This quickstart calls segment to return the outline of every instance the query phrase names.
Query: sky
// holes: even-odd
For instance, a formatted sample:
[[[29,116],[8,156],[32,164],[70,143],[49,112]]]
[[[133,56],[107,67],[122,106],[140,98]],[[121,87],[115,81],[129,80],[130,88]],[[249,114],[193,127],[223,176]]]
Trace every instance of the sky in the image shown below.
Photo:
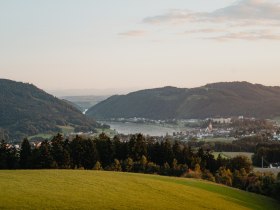
[[[166,86],[189,87],[195,87],[215,82],[228,81],[245,81],[267,85],[280,86],[280,0],[213,0],[209,1],[201,0],[74,0],[0,0],[0,77],[3,78],[32,83],[45,90],[106,90],[113,93],[117,93],[124,90],[132,90]]]

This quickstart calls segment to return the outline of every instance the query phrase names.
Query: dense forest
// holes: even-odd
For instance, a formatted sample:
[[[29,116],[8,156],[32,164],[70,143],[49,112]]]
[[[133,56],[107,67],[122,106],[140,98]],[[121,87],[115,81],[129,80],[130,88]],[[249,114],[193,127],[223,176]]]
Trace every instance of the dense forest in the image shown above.
[[[71,126],[77,131],[93,131],[100,126],[96,121],[83,115],[80,111],[68,103],[48,94],[42,90],[33,85],[19,82],[15,82],[10,80],[0,79],[0,137],[7,139],[21,139],[26,136],[30,136],[42,133],[54,133],[61,132],[61,126]]]
[[[123,142],[116,136],[112,139],[103,134],[93,140],[91,139],[84,139],[78,136],[72,140],[64,139],[62,135],[58,134],[50,141],[45,140],[38,145],[32,146],[27,139],[23,139],[20,150],[2,141],[0,147],[0,169],[75,169],[120,171],[127,172],[143,173],[203,179],[214,182],[265,195],[274,197],[280,200],[280,174],[277,178],[272,174],[267,174],[257,173],[252,171],[252,162],[246,157],[240,156],[230,159],[225,159],[220,156],[215,159],[210,151],[202,148],[195,150],[187,144],[176,141],[172,143],[168,140],[158,142],[151,138],[147,138],[140,134],[136,135],[132,135],[129,141]]]
[[[262,144],[258,144],[253,157],[253,161],[254,165],[258,166],[262,166],[262,160],[264,160],[263,164],[264,166],[268,166],[269,163],[280,163],[280,143],[260,143]]]
[[[203,87],[187,89],[183,88],[168,87],[138,91],[124,95],[115,95],[96,105],[87,111],[87,115],[92,116],[98,119],[125,118],[133,118],[133,117],[164,120],[169,119],[203,119],[211,117],[224,117],[241,116],[263,118],[271,118],[276,116],[280,116],[280,87],[269,87],[261,85],[244,82],[232,82],[228,83],[221,83],[209,84]]]

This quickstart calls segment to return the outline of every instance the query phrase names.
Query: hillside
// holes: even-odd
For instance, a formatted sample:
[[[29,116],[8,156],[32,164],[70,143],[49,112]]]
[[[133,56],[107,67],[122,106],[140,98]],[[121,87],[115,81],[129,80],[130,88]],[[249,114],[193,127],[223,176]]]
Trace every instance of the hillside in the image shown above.
[[[91,131],[100,125],[93,120],[83,115],[79,110],[67,103],[39,89],[33,85],[9,80],[0,79],[0,128],[1,138],[7,136],[11,139],[19,139],[24,137],[41,133],[59,132],[60,130],[59,126],[72,126],[78,131]]]
[[[73,102],[66,99],[60,99],[63,101],[67,103],[71,106],[75,107],[77,109],[82,112],[84,111],[79,105]]]
[[[123,118],[130,118],[134,117],[156,119],[172,119],[174,118],[181,119],[217,117],[223,117],[238,116],[242,115],[247,117],[266,118],[280,116],[280,87],[269,87],[257,84],[253,84],[245,82],[233,82],[229,83],[220,83],[210,84],[198,88],[186,89],[182,88],[168,87],[138,91],[125,95],[115,95],[89,109],[86,114],[90,116],[94,116],[98,119]]]
[[[230,209],[234,210],[249,209],[279,209],[280,205],[275,200],[259,195],[203,181],[181,178],[161,177],[161,176],[137,174],[95,171],[71,170],[29,170],[15,171],[0,171],[0,209],[181,209]]]

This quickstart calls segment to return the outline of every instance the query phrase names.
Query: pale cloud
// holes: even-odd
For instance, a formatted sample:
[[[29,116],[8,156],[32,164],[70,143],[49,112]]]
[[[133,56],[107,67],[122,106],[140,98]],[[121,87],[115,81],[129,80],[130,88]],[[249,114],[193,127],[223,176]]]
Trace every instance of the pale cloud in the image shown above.
[[[185,31],[184,34],[190,34],[201,33],[208,34],[221,32],[225,33],[220,37],[226,40],[233,39],[246,39],[257,40],[261,39],[274,40],[279,40],[279,30],[276,26],[280,27],[280,5],[279,0],[242,0],[240,1],[236,1],[233,5],[218,9],[212,12],[195,12],[188,10],[171,10],[164,14],[143,19],[144,23],[154,24],[159,25],[163,24],[176,25],[180,24],[184,26],[187,24],[191,27],[198,24],[207,24],[209,28],[202,28]],[[274,28],[274,29],[268,33],[263,31]],[[248,28],[253,30],[260,30],[258,31],[248,32]]]
[[[193,21],[198,21],[202,15],[204,13],[196,13],[189,10],[172,9],[174,10],[170,10],[168,13],[161,15],[150,17],[145,18],[143,21],[145,23],[157,24],[164,23],[168,22],[178,24],[176,23],[181,23]]]
[[[124,33],[119,33],[120,36],[137,37],[143,36],[147,34],[147,31],[141,30],[129,30],[131,31],[122,32]]]
[[[209,38],[211,39],[214,39],[220,41],[225,41],[234,39],[239,40],[247,40],[251,41],[258,40],[280,40],[280,33],[276,34],[271,32],[272,31],[259,30],[261,31],[244,31],[233,33],[227,33],[223,35],[214,37]]]
[[[271,1],[265,0],[243,0],[235,3],[227,7],[216,10],[212,12],[206,12],[202,13],[198,12],[194,12],[189,10],[183,10],[175,9],[171,10],[165,14],[151,17],[148,17],[143,20],[143,22],[148,23],[164,23],[168,22],[173,23],[200,22],[205,22],[228,21],[239,21],[241,20],[246,21],[250,20],[255,21],[276,21],[280,23],[280,3],[275,1],[269,0]]]
[[[202,29],[187,30],[182,34],[189,34],[204,33],[218,33],[225,32],[225,31],[224,29],[210,28],[200,28]]]
[[[236,20],[234,21],[242,20],[263,21],[275,21],[280,22],[280,6],[279,2],[271,0],[242,0],[230,6],[223,8],[217,10],[213,12],[208,14],[208,16],[214,20],[216,20],[220,18],[223,20]]]

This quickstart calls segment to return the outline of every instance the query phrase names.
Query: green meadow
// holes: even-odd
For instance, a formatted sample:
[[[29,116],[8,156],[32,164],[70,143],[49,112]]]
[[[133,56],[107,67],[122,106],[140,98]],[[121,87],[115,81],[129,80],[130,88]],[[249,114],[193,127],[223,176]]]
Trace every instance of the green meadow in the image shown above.
[[[210,142],[220,142],[227,143],[231,143],[236,139],[233,138],[229,138],[219,137],[217,138],[206,138],[201,140],[201,141]]]
[[[97,171],[75,170],[6,170],[0,172],[0,209],[181,209],[261,209],[280,209],[280,205],[274,200],[270,198],[255,194],[246,192],[204,181],[191,179],[164,177],[156,175],[149,175],[126,173]]]

